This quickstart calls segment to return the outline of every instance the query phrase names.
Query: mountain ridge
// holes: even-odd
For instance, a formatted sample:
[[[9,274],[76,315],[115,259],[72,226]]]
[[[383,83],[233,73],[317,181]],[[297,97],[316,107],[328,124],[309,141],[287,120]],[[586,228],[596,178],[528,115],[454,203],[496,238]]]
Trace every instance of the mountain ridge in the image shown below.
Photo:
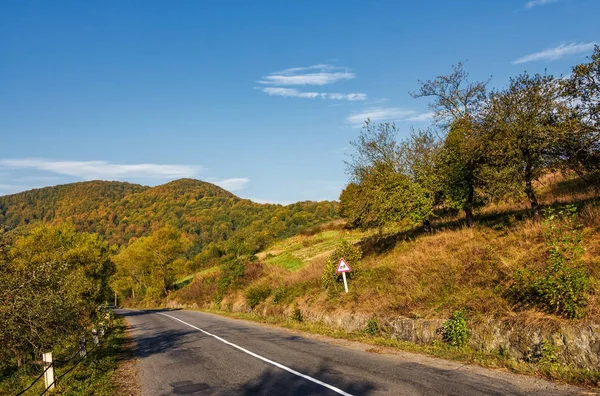
[[[262,204],[243,199],[224,189],[211,183],[186,177],[152,187],[125,182],[97,180],[65,184],[34,189],[0,197],[0,227],[9,230],[41,222],[55,224],[67,222],[73,224],[78,231],[93,232],[103,235],[111,244],[126,245],[131,238],[145,236],[164,225],[170,224],[190,235],[196,245],[194,251],[199,251],[210,243],[225,245],[237,238],[252,246],[248,251],[252,251],[277,238],[289,236],[306,228],[337,217],[337,203],[328,201],[318,202],[305,201],[287,205]]]

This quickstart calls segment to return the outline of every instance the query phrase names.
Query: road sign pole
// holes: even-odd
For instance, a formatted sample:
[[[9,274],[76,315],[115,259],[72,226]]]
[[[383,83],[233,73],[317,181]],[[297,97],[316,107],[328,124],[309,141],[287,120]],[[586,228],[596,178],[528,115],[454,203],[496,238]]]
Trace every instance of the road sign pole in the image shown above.
[[[345,292],[348,293],[348,288],[346,276],[346,272],[342,272],[343,280],[344,282]]]

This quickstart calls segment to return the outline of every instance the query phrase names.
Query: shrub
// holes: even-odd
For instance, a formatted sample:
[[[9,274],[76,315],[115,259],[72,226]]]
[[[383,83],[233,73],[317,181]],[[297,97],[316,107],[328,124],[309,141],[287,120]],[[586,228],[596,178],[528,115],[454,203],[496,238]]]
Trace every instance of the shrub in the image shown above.
[[[546,340],[542,340],[540,344],[534,345],[534,347],[528,350],[524,357],[524,359],[526,362],[543,364],[550,365],[554,364],[558,362],[558,358],[556,354],[556,349],[551,343]]]
[[[287,292],[285,288],[284,287],[280,287],[275,290],[273,298],[273,302],[274,304],[278,304],[282,302],[286,296]]]
[[[576,223],[577,211],[575,205],[568,205],[558,210],[552,209],[545,210],[544,233],[546,241],[548,257],[545,268],[540,270],[524,268],[518,269],[514,275],[514,282],[508,292],[509,297],[516,306],[535,307],[545,312],[562,316],[570,319],[579,318],[584,315],[587,302],[587,293],[589,286],[589,273],[581,261],[583,250],[581,243],[581,229]]]
[[[237,286],[244,275],[246,267],[241,259],[234,259],[236,260],[231,260],[224,263],[221,265],[222,270],[221,274],[217,282],[217,293],[215,297],[215,303],[219,305],[223,297],[229,288]]]
[[[294,304],[291,316],[291,319],[298,322],[302,322],[303,321],[303,317],[302,313],[299,308],[297,304]]]
[[[271,289],[266,286],[253,286],[247,289],[246,294],[246,300],[251,309],[255,308],[259,304],[267,299],[271,293]]]
[[[445,342],[452,346],[457,347],[461,347],[465,345],[468,339],[468,333],[467,320],[465,316],[464,310],[458,310],[460,311],[455,311],[451,318],[444,322],[442,329],[442,337]]]
[[[343,258],[349,264],[353,271],[347,274],[348,280],[356,277],[358,264],[362,257],[362,251],[357,247],[346,241],[343,241],[333,253],[327,258],[323,272],[322,279],[323,288],[329,291],[339,291],[343,289],[342,281],[342,275],[335,272],[340,259]]]
[[[379,334],[380,328],[377,319],[373,317],[367,321],[367,323],[365,327],[365,333],[369,335],[374,336]]]

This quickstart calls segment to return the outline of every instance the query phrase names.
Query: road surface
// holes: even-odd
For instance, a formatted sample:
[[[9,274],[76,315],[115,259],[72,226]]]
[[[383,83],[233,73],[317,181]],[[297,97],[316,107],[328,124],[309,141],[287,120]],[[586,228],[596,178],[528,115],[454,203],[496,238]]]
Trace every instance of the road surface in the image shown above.
[[[143,395],[436,395],[550,395],[581,394],[583,389],[558,385],[539,379],[486,369],[409,353],[381,354],[381,348],[358,343],[300,334],[296,332],[200,312],[180,310],[154,310],[150,311],[116,310],[117,314],[123,315],[131,327],[134,340]]]

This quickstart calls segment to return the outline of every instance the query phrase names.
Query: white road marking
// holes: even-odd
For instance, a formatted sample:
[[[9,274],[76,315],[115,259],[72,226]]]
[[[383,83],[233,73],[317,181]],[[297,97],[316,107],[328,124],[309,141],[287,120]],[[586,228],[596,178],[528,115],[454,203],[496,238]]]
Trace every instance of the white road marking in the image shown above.
[[[295,375],[313,382],[329,389],[339,394],[347,396],[352,396],[352,395],[338,388],[314,378],[301,373],[281,364],[266,358],[228,341],[220,337],[210,333],[202,329],[170,315],[162,313],[158,314],[171,318],[199,331],[220,341],[244,352],[265,362],[289,372]]]

